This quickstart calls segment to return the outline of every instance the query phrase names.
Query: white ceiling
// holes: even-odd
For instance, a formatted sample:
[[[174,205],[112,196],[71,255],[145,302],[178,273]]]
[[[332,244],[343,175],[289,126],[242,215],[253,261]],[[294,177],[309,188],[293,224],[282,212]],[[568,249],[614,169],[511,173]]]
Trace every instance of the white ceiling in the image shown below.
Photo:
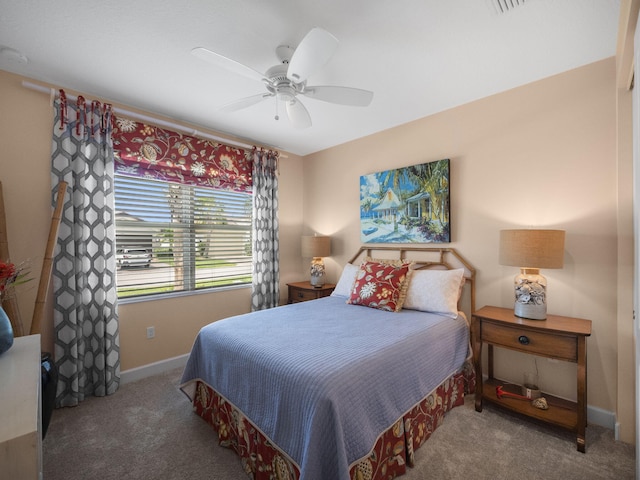
[[[495,13],[494,0],[189,0],[0,0],[0,60],[0,69],[193,124],[300,155],[312,153],[484,97],[615,55],[620,0],[518,0],[524,4],[502,14]],[[274,48],[282,44],[295,47],[313,26],[323,27],[339,39],[338,50],[321,71],[309,77],[309,84],[357,87],[375,92],[370,107],[339,106],[301,96],[312,117],[313,127],[301,130],[291,127],[280,105],[280,120],[276,122],[274,98],[235,113],[219,112],[220,105],[264,91],[263,84],[210,64],[190,54],[191,48],[203,46],[261,72],[278,63]],[[5,48],[14,49],[29,59],[24,64]]]

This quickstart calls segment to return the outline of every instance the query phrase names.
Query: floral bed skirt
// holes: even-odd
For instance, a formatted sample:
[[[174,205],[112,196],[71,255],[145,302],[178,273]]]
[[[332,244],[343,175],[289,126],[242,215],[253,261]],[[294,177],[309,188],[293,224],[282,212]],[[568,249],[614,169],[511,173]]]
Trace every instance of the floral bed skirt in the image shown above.
[[[350,466],[350,479],[355,480],[388,480],[405,474],[407,466],[414,466],[414,453],[442,423],[446,412],[464,403],[464,395],[475,391],[475,373],[472,365],[466,363],[465,368],[447,379],[386,431],[382,433],[369,455]],[[291,458],[274,444],[240,411],[222,397],[205,383],[198,380],[193,401],[195,412],[214,428],[218,434],[220,445],[234,450],[240,456],[245,472],[255,480],[298,480],[300,476],[299,468]]]

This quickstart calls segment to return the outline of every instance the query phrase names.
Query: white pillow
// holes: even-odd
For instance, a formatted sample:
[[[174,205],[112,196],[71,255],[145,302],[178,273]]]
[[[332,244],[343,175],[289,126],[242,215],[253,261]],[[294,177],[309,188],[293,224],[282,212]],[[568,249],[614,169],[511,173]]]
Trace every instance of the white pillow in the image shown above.
[[[464,269],[445,270],[424,269],[413,271],[403,308],[441,314],[453,318],[458,317],[458,310],[457,305],[463,280]]]
[[[340,296],[349,297],[351,293],[351,290],[355,282],[356,276],[359,269],[359,266],[347,263],[344,268],[342,272],[341,276],[334,290],[331,295],[334,296]]]

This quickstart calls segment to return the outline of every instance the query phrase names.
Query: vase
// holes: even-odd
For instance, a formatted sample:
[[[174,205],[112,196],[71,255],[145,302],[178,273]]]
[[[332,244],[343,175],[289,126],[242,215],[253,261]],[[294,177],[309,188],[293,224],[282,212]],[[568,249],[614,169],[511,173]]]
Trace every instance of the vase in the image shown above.
[[[315,288],[320,288],[324,285],[325,271],[325,267],[323,261],[321,257],[314,257],[311,263],[310,272],[310,281],[311,285]]]
[[[0,355],[10,349],[13,344],[14,336],[13,331],[10,320],[6,313],[2,307],[0,307]]]
[[[528,319],[539,320],[546,320],[546,291],[547,281],[545,277],[539,273],[539,269],[535,268],[521,268],[521,272],[514,278],[515,298],[514,314],[519,317]]]

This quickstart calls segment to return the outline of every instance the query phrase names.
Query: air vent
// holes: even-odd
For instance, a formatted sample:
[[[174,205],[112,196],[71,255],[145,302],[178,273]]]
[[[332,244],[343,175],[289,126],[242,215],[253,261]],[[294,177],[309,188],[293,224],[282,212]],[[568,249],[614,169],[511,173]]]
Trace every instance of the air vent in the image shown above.
[[[495,13],[501,15],[509,12],[519,7],[524,5],[526,0],[490,0],[490,4],[491,4]]]

